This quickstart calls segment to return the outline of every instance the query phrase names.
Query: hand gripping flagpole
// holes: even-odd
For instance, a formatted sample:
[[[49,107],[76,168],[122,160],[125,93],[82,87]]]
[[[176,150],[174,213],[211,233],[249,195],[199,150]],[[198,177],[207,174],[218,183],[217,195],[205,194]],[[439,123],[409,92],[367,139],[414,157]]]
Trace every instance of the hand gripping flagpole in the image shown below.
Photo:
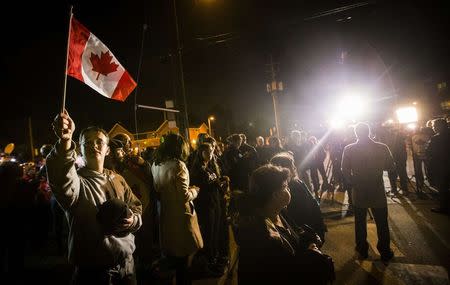
[[[68,61],[69,53],[70,40],[71,32],[71,26],[73,15],[73,6],[70,6],[70,17],[69,24],[68,35],[66,51],[66,55],[65,70],[64,75],[65,73],[64,82],[63,97],[61,113],[63,113],[65,109],[66,92],[67,80]]]

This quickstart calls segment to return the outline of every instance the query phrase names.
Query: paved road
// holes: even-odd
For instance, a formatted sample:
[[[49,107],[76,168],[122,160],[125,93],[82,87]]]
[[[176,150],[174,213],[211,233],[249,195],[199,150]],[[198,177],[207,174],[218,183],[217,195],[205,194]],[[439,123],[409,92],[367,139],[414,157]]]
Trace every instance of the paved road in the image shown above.
[[[376,248],[377,238],[375,222],[368,217],[368,241],[370,245],[369,258],[365,260],[358,260],[354,247],[354,216],[346,216],[347,202],[347,197],[344,193],[336,192],[334,198],[329,195],[323,195],[321,206],[328,227],[328,231],[323,251],[332,256],[335,262],[336,280],[333,284],[403,285],[420,284],[426,285],[449,284],[450,256],[450,217],[431,212],[430,209],[437,204],[437,193],[432,189],[427,189],[425,198],[419,199],[414,192],[414,178],[409,189],[412,193],[408,195],[388,196],[389,223],[391,235],[391,246],[396,256],[387,264],[382,263]],[[193,282],[197,285],[222,284],[237,284],[235,272],[231,272],[227,278],[204,280]],[[386,173],[384,178],[386,190],[390,190],[389,180]]]
[[[326,221],[329,230],[326,237],[326,241],[323,250],[334,258],[337,278],[335,284],[444,284],[450,284],[448,274],[450,267],[450,217],[431,212],[430,208],[437,205],[435,191],[428,190],[426,199],[418,199],[415,194],[388,198],[389,223],[391,235],[391,243],[396,257],[387,265],[382,263],[376,248],[377,239],[375,223],[368,216],[368,241],[370,245],[368,260],[358,260],[354,247],[354,218],[345,216],[346,202],[345,195],[337,192],[334,203],[327,199],[322,202],[321,207],[326,216]]]

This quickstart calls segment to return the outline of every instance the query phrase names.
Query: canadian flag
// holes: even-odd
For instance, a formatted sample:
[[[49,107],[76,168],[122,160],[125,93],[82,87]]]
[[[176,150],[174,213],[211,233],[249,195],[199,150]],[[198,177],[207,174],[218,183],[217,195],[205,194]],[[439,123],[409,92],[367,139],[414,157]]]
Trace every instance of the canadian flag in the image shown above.
[[[70,29],[68,63],[67,74],[83,82],[95,90],[103,96],[117,100],[124,101],[137,85],[128,72],[123,67],[107,47],[94,35],[72,16]]]

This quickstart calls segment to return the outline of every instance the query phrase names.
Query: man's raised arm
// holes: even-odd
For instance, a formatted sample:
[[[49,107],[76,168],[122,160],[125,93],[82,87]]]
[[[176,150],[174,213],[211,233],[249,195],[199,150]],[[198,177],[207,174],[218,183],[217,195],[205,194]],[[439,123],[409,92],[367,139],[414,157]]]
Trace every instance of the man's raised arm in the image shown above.
[[[51,189],[60,205],[66,210],[70,208],[76,201],[78,199],[80,187],[80,180],[76,171],[75,164],[76,155],[75,150],[75,144],[72,139],[72,136],[75,129],[75,124],[65,109],[64,112],[57,115],[52,125],[55,133],[59,139],[47,158],[46,163],[48,179]]]

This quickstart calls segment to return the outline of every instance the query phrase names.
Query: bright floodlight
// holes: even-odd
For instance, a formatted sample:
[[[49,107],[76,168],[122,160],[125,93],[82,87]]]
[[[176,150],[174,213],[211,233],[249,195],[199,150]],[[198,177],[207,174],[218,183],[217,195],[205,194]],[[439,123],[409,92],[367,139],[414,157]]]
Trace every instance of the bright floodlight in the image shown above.
[[[332,129],[342,129],[344,126],[344,121],[340,119],[333,119],[329,121],[329,123]]]
[[[352,119],[350,120],[358,119],[363,112],[365,111],[366,107],[366,103],[361,96],[355,95],[350,94],[343,97],[342,98],[338,104],[337,108],[338,114],[339,117],[343,118]]]
[[[406,107],[402,108],[398,108],[396,112],[399,123],[411,123],[416,122],[418,121],[418,117],[416,108],[414,107]]]

